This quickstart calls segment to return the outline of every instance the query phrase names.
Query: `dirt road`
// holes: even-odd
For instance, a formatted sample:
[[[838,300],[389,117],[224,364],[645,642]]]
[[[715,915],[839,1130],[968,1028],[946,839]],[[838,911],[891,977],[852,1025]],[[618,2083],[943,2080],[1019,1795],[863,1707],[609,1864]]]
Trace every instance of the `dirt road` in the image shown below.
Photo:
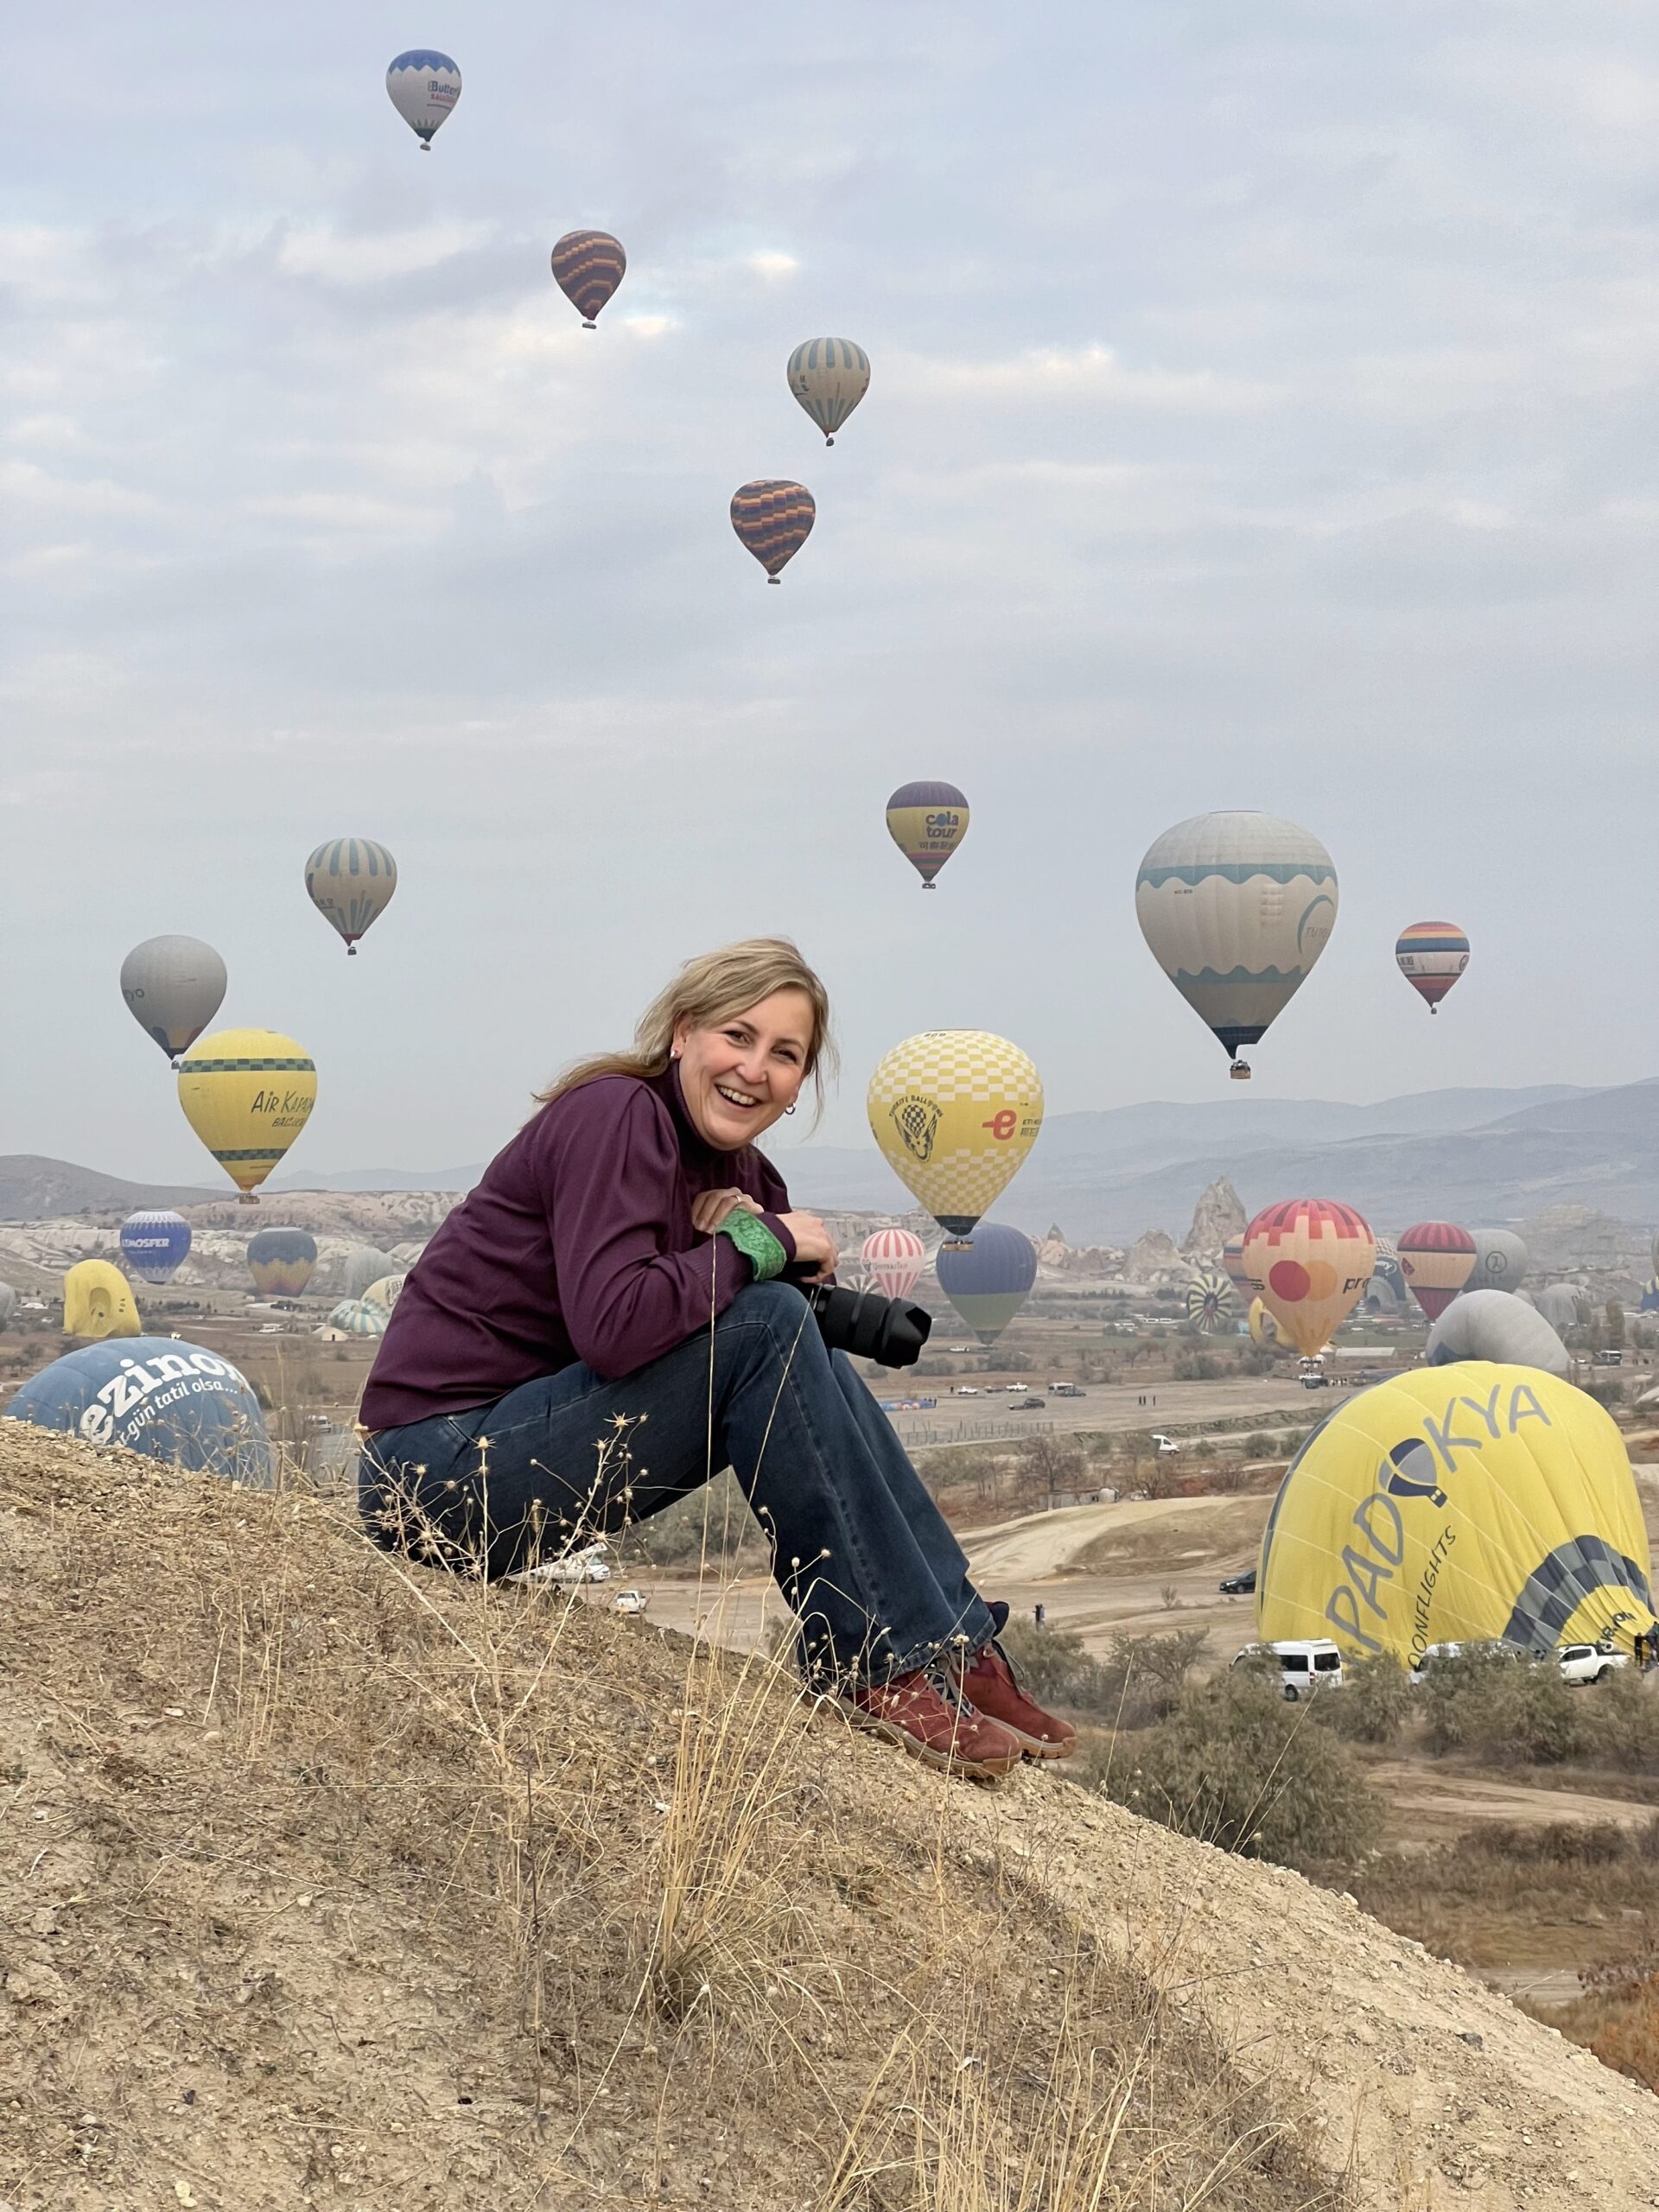
[[[1307,1393],[1294,1377],[1270,1376],[1207,1382],[1160,1382],[1154,1392],[1125,1385],[1089,1384],[1086,1395],[1074,1399],[1045,1397],[1043,1411],[1020,1414],[1002,1392],[964,1397],[940,1394],[934,1410],[892,1414],[895,1432],[908,1448],[926,1448],[951,1443],[1002,1440],[1045,1427],[1063,1433],[1090,1430],[1116,1434],[1163,1428],[1186,1430],[1248,1416],[1261,1417],[1264,1428],[1274,1429],[1293,1416],[1299,1428],[1306,1426],[1341,1397],[1340,1390]]]

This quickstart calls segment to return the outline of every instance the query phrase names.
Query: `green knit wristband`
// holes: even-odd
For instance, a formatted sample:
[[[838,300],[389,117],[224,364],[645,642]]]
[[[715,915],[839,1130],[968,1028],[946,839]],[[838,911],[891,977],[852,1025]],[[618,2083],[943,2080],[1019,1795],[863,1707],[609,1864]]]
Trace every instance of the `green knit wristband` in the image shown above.
[[[728,1236],[740,1251],[752,1262],[755,1281],[765,1281],[780,1275],[788,1263],[788,1255],[785,1247],[759,1217],[740,1208],[728,1216],[716,1233]]]

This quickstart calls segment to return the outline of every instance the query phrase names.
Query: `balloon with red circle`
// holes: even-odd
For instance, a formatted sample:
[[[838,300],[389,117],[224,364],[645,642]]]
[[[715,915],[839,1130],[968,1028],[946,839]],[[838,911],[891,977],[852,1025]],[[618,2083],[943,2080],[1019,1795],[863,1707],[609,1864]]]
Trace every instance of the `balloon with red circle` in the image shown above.
[[[1308,1197],[1281,1202],[1261,1211],[1245,1230],[1241,1256],[1243,1270],[1258,1285],[1261,1301],[1277,1324],[1281,1337],[1308,1357],[1320,1352],[1363,1296],[1375,1267],[1376,1242],[1370,1226],[1356,1210],[1340,1202]]]

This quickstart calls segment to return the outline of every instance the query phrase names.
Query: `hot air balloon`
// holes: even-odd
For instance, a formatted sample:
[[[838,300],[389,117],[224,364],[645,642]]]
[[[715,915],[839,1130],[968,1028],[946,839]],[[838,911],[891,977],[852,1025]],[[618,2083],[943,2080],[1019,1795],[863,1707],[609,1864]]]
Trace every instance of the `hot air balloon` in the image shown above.
[[[1447,1222],[1424,1222],[1406,1230],[1396,1242],[1402,1274],[1421,1309],[1433,1322],[1468,1283],[1475,1268],[1475,1241],[1467,1230]]]
[[[1221,1255],[1221,1268],[1236,1291],[1254,1297],[1261,1287],[1252,1280],[1246,1266],[1243,1255],[1243,1237],[1242,1234],[1226,1240]]]
[[[1042,1127],[1043,1089],[1034,1065],[1022,1051],[1001,1037],[977,1031],[934,1031],[913,1036],[891,1050],[877,1065],[869,1084],[866,1104],[873,1132],[884,1155],[914,1197],[951,1236],[964,1237],[1020,1167]]]
[[[433,49],[412,49],[396,57],[387,68],[386,89],[395,108],[420,139],[422,152],[429,152],[431,138],[456,105],[461,88],[461,74],[452,58]]]
[[[340,1301],[329,1312],[326,1328],[346,1334],[377,1338],[384,1335],[390,1315],[387,1309],[361,1298]]]
[[[181,1064],[178,1080],[180,1103],[196,1135],[226,1170],[248,1203],[303,1128],[316,1099],[317,1081],[314,1061],[292,1038],[261,1028],[220,1031],[200,1040]]]
[[[1588,1318],[1589,1299],[1566,1283],[1553,1283],[1546,1286],[1536,1294],[1534,1301],[1538,1311],[1559,1333],[1580,1324]]]
[[[1640,1295],[1638,1311],[1643,1314],[1659,1312],[1659,1275],[1654,1275],[1643,1285]],[[0,1319],[0,1328],[4,1326],[4,1320]]]
[[[925,1250],[922,1239],[912,1231],[903,1228],[888,1228],[874,1231],[863,1240],[860,1255],[862,1269],[871,1286],[884,1296],[903,1300],[911,1297],[925,1265]]]
[[[741,486],[733,496],[730,511],[732,525],[741,543],[766,570],[769,583],[779,583],[781,570],[806,542],[817,516],[812,495],[802,486],[788,480],[758,480]]]
[[[1547,1655],[1566,1642],[1616,1638],[1628,1651],[1633,1633],[1654,1627],[1648,1536],[1623,1440],[1608,1414],[1567,1382],[1536,1370],[1471,1361],[1408,1372],[1346,1398],[1315,1428],[1290,1463],[1265,1531],[1256,1580],[1260,1633],[1268,1640],[1330,1635],[1351,1655],[1387,1653],[1410,1665],[1433,1643],[1501,1640]]]
[[[8,1283],[0,1281],[0,1332],[8,1327],[15,1313],[18,1301],[16,1290]]]
[[[1477,1230],[1472,1232],[1475,1249],[1475,1264],[1470,1278],[1470,1288],[1482,1287],[1514,1292],[1526,1274],[1529,1255],[1525,1242],[1513,1231],[1503,1230]]]
[[[248,1243],[246,1259],[256,1288],[262,1296],[298,1297],[305,1291],[315,1268],[319,1251],[314,1236],[301,1227],[274,1226],[259,1230]]]
[[[1391,1249],[1384,1249],[1387,1240],[1378,1237],[1378,1249],[1372,1275],[1365,1294],[1365,1304],[1371,1311],[1391,1313],[1405,1307],[1408,1301],[1409,1294],[1397,1253]]]
[[[1235,1306],[1232,1283],[1225,1274],[1207,1270],[1198,1274],[1188,1286],[1184,1303],[1187,1319],[1196,1324],[1201,1333],[1215,1333],[1230,1319]]]
[[[1164,971],[1228,1052],[1235,1078],[1248,1079],[1250,1069],[1239,1057],[1240,1047],[1257,1041],[1302,983],[1327,942],[1337,915],[1338,882],[1331,859],[1318,840],[1294,823],[1256,811],[1222,811],[1192,818],[1172,828],[1154,842],[1141,861],[1136,881],[1136,912],[1145,938]]]
[[[921,781],[903,785],[892,794],[887,804],[887,824],[892,839],[922,877],[924,890],[933,890],[935,878],[967,833],[969,819],[968,803],[961,791],[950,783]]]
[[[596,317],[616,291],[626,270],[626,256],[620,242],[613,235],[599,230],[575,230],[563,235],[551,249],[551,271],[561,290],[583,319],[584,328],[594,329]]]
[[[1276,1321],[1258,1294],[1252,1300],[1248,1314],[1248,1327],[1251,1341],[1260,1348],[1274,1348],[1281,1342],[1281,1335]]]
[[[400,1272],[384,1275],[366,1288],[362,1294],[362,1303],[379,1308],[389,1316],[395,1306],[407,1280],[406,1274]]]
[[[364,1243],[352,1247],[330,1272],[329,1284],[337,1297],[349,1301],[362,1298],[372,1284],[397,1272],[396,1263],[385,1253]]]
[[[184,936],[162,936],[146,940],[130,951],[122,963],[120,983],[124,997],[133,1015],[174,1064],[211,1022],[224,999],[227,978],[224,962],[213,949],[201,941]]]
[[[789,357],[787,374],[790,389],[800,405],[825,435],[825,446],[833,446],[836,432],[865,396],[870,379],[870,364],[863,349],[851,341],[835,338],[817,338],[798,346]]]
[[[992,1345],[1023,1306],[1034,1283],[1037,1268],[1036,1249],[1030,1237],[1011,1226],[982,1221],[963,1239],[941,1245],[934,1264],[939,1283],[955,1309],[984,1346]]]
[[[1362,1216],[1347,1205],[1320,1198],[1299,1198],[1269,1206],[1253,1219],[1244,1234],[1244,1260],[1252,1277],[1260,1283],[1262,1301],[1278,1323],[1281,1335],[1306,1357],[1319,1353],[1363,1294],[1375,1266],[1375,1239]]]
[[[336,838],[320,845],[310,855],[305,866],[305,888],[313,904],[344,940],[349,955],[355,957],[357,943],[390,902],[397,889],[397,870],[392,856],[384,846],[365,838]]]
[[[121,1226],[118,1240],[123,1262],[129,1272],[154,1285],[168,1281],[190,1253],[193,1230],[181,1214],[172,1210],[135,1211]]]
[[[48,1428],[74,1433],[95,1446],[122,1447],[168,1464],[259,1487],[270,1487],[274,1478],[273,1455],[256,1395],[240,1373],[216,1353],[178,1338],[130,1335],[112,1343],[87,1345],[67,1353],[23,1384],[6,1408],[6,1416]]]
[[[1437,1366],[1472,1359],[1537,1369],[1564,1378],[1569,1373],[1570,1357],[1554,1326],[1535,1309],[1509,1291],[1475,1287],[1460,1294],[1431,1328],[1425,1352],[1427,1365]]]
[[[86,1259],[70,1268],[64,1274],[63,1334],[91,1339],[137,1337],[141,1324],[131,1287],[121,1271],[109,1262]]]
[[[1401,971],[1434,1014],[1440,1003],[1466,969],[1470,950],[1468,938],[1453,925],[1441,922],[1422,922],[1408,927],[1397,940],[1395,957]]]
[[[1652,1239],[1650,1248],[1650,1255],[1655,1274],[1659,1275],[1659,1232],[1656,1232]]]

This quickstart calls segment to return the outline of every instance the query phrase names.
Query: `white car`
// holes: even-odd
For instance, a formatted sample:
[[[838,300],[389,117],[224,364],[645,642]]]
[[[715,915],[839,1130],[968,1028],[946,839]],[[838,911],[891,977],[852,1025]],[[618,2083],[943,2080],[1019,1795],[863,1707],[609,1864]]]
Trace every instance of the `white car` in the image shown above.
[[[1178,1441],[1166,1433],[1154,1432],[1150,1438],[1159,1457],[1179,1453],[1182,1447]]]
[[[1233,1668],[1253,1660],[1276,1660],[1284,1698],[1294,1702],[1314,1691],[1341,1688],[1344,1678],[1340,1649],[1328,1638],[1285,1640],[1246,1645],[1230,1663]]]
[[[634,1615],[644,1614],[649,1601],[646,1594],[637,1589],[629,1589],[617,1592],[613,1600],[613,1609],[619,1613]]]
[[[1605,1643],[1567,1645],[1559,1649],[1557,1657],[1563,1681],[1570,1684],[1599,1683],[1608,1679],[1614,1671],[1630,1668],[1630,1656]]]

